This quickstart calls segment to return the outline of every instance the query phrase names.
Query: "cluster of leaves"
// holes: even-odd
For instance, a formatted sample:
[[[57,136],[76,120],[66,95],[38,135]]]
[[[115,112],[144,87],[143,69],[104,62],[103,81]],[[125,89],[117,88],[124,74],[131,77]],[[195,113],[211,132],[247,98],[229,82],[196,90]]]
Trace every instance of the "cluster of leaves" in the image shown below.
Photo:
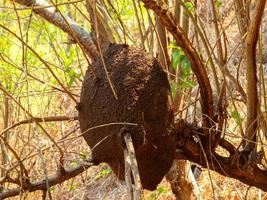
[[[174,71],[177,71],[178,69],[178,80],[176,81],[170,80],[172,93],[174,99],[178,89],[188,89],[193,87],[197,84],[193,81],[192,80],[193,73],[192,71],[190,62],[185,54],[181,48],[175,45],[175,41],[171,43],[173,44],[168,47],[172,49],[172,67]]]

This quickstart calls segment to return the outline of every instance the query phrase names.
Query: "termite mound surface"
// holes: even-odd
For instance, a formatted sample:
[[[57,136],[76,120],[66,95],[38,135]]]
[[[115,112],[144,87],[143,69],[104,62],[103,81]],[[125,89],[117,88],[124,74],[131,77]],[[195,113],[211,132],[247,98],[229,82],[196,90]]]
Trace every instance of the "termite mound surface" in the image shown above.
[[[115,173],[120,179],[124,180],[124,168],[123,143],[122,130],[126,130],[131,133],[135,149],[142,186],[146,189],[154,190],[170,168],[174,159],[175,151],[175,141],[174,136],[171,132],[171,127],[173,123],[173,113],[169,82],[167,76],[159,62],[149,54],[139,48],[121,44],[111,44],[103,54],[104,66],[101,58],[97,58],[93,63],[92,66],[95,71],[96,78],[90,69],[87,70],[83,83],[79,109],[80,125],[84,138],[92,150],[92,157],[99,162],[107,162]],[[118,99],[114,97],[110,84],[114,85],[113,86]],[[106,78],[108,73],[110,81]]]

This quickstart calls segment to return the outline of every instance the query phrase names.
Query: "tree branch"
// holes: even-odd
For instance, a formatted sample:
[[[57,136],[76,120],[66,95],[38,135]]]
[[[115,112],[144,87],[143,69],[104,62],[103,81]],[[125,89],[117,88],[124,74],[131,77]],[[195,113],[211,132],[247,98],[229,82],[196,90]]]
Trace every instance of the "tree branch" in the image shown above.
[[[177,144],[176,155],[176,159],[184,159],[198,164],[204,167],[217,172],[224,176],[230,177],[238,180],[248,185],[257,187],[264,191],[267,191],[267,171],[263,170],[258,167],[257,163],[252,160],[248,161],[243,159],[245,156],[243,152],[239,152],[231,143],[222,138],[219,142],[219,145],[229,152],[231,156],[227,157],[222,156],[215,152],[211,153],[209,150],[209,148],[201,145],[210,138],[204,135],[204,131],[203,128],[187,123],[181,120],[176,126],[175,130]],[[203,158],[205,153],[206,155],[207,160]]]
[[[246,140],[255,142],[256,138],[257,124],[258,98],[257,87],[257,74],[256,51],[256,47],[258,38],[259,30],[263,13],[265,6],[266,0],[258,1],[251,20],[249,23],[245,45],[246,62],[247,78],[247,111],[246,134]],[[255,143],[246,142],[246,150],[253,150],[255,147]]]
[[[192,69],[196,76],[199,84],[201,96],[202,111],[204,115],[204,123],[203,121],[205,127],[211,127],[212,125],[210,119],[213,119],[214,115],[213,102],[212,91],[209,79],[203,63],[199,57],[197,52],[188,38],[186,34],[180,26],[176,22],[175,18],[164,1],[162,0],[157,1],[153,0],[142,0],[145,6],[146,7],[154,11],[160,19],[163,24],[167,29],[171,33],[175,39],[178,45],[182,48],[189,60],[191,64]]]
[[[219,141],[220,146],[229,152],[230,156],[226,157],[222,156],[217,153],[211,153],[208,147],[201,145],[210,138],[204,134],[204,129],[195,125],[186,122],[180,119],[174,126],[173,132],[176,136],[176,159],[182,159],[191,161],[211,170],[219,173],[224,176],[230,177],[238,180],[248,185],[257,187],[267,192],[267,171],[259,168],[255,162],[246,163],[242,160],[243,152],[241,152],[225,139],[221,138]],[[62,171],[48,177],[48,182],[50,187],[65,181],[78,175],[90,167],[99,163],[88,161],[90,163],[84,163],[77,167],[72,169]],[[0,199],[2,199],[18,195],[22,191],[32,192],[38,190],[46,190],[46,180],[37,181],[32,183],[27,180],[24,180],[23,187],[8,190],[0,191]]]
[[[77,120],[80,118],[77,116],[49,116],[47,117],[34,117],[29,119],[23,120],[12,125],[8,127],[0,132],[0,136],[5,133],[11,129],[12,129],[18,126],[23,124],[27,124],[37,122],[45,122],[60,121]]]
[[[95,43],[99,42],[101,49],[106,49],[109,45],[111,43],[115,43],[115,39],[113,35],[112,29],[110,27],[109,23],[109,19],[104,10],[103,2],[101,1],[98,2],[94,0],[86,0],[86,8],[89,14],[90,18],[90,22],[92,27],[91,34],[92,38],[95,42]]]
[[[94,163],[94,161],[90,160],[88,160],[88,161],[72,169],[67,169],[63,172],[61,171],[54,175],[49,176],[46,180],[37,181],[32,183],[28,182],[28,180],[24,180],[23,187],[24,188],[17,188],[8,190],[4,190],[1,192],[0,193],[0,199],[2,199],[14,196],[19,195],[21,191],[25,191],[32,192],[39,190],[46,190],[47,188],[47,180],[50,187],[63,182],[78,175],[90,167],[96,165],[98,165],[98,163]]]
[[[20,4],[28,7],[32,7],[33,12],[39,15],[71,36],[71,38],[75,40],[85,51],[88,56],[93,59],[97,58],[98,52],[95,45],[92,40],[90,34],[86,31],[73,20],[67,16],[66,16],[62,14],[54,7],[46,7],[49,5],[46,1],[40,0],[13,0],[16,2]]]

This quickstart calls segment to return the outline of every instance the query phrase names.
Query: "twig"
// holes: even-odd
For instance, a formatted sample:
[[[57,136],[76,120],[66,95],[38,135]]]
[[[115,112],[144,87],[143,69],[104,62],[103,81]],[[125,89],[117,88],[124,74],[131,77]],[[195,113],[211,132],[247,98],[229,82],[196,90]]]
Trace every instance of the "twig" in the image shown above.
[[[44,178],[46,182],[46,189],[44,190],[43,191],[44,198],[42,199],[46,199],[45,196],[46,198],[46,194],[48,194],[49,200],[52,200],[51,190],[50,192],[49,188],[50,188],[48,180],[47,172],[46,163],[43,156],[41,143],[40,142],[35,133],[35,138],[38,145],[38,149],[39,157],[40,157],[43,171]],[[36,127],[34,127],[34,131],[36,132]]]
[[[102,62],[105,74],[108,81],[108,83],[115,99],[118,100],[118,97],[115,86],[112,81],[110,76],[109,75],[109,74],[106,63],[104,57],[101,47],[101,46],[98,35],[99,29],[98,31],[98,27],[97,23],[98,25],[96,14],[95,8],[96,10],[96,6],[95,4],[93,9],[94,13],[94,17],[95,21],[94,20],[95,26],[96,38],[97,46],[99,51],[101,62]]]
[[[135,16],[138,24],[138,28],[140,36],[142,48],[145,49],[145,42],[143,33],[141,24],[140,19],[138,14],[137,5],[136,7],[136,2],[137,1],[133,0],[132,1],[134,8]]]
[[[0,136],[10,130],[18,126],[23,124],[27,124],[37,122],[47,122],[60,121],[64,121],[77,120],[80,118],[77,116],[48,116],[46,117],[34,117],[29,119],[23,120],[12,125],[8,127],[0,132]]]

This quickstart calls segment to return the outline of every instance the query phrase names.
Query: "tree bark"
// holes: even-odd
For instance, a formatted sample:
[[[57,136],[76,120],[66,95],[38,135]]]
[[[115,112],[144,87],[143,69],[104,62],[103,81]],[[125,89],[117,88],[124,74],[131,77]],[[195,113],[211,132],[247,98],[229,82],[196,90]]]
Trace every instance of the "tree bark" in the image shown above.
[[[255,149],[256,143],[255,145],[256,139],[257,124],[258,118],[257,120],[258,112],[257,114],[258,106],[258,101],[257,82],[258,84],[257,77],[257,72],[256,51],[256,47],[258,39],[259,31],[263,13],[265,6],[266,0],[257,1],[256,7],[253,13],[253,17],[249,23],[247,35],[245,43],[245,47],[247,80],[247,112],[246,133],[246,137],[245,146],[246,150],[251,151]]]

